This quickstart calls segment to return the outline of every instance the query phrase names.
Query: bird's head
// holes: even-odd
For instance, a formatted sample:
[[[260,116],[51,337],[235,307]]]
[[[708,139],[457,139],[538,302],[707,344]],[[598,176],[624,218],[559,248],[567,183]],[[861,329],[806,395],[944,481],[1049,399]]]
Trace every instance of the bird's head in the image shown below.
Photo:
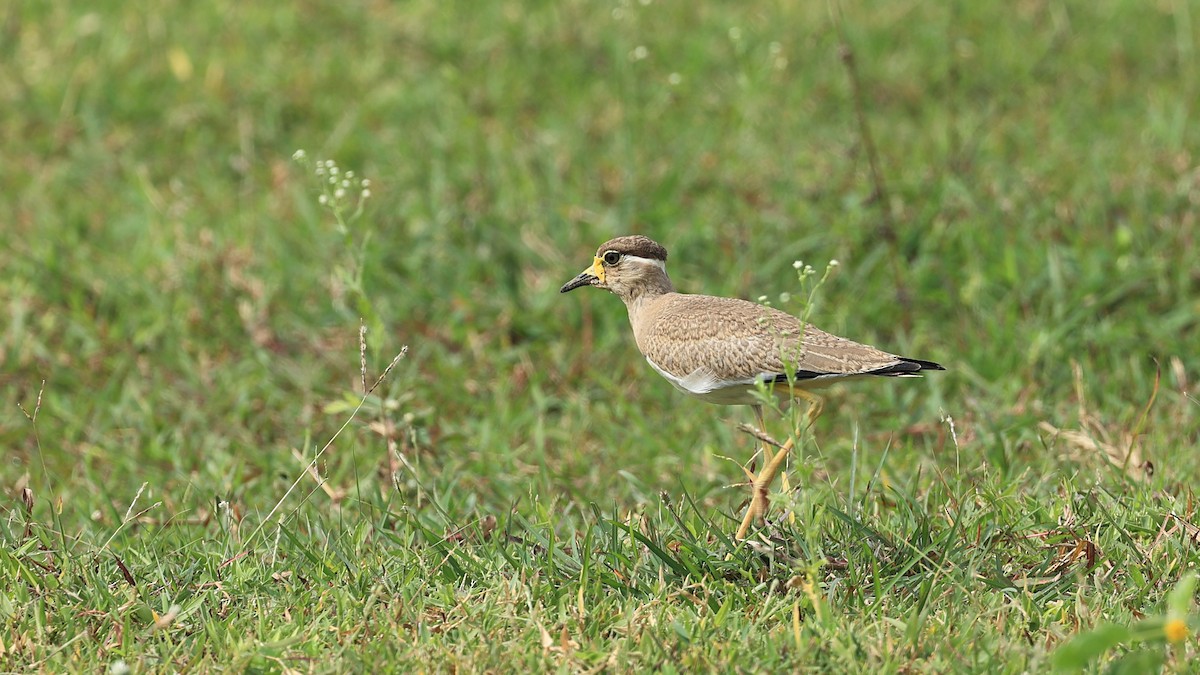
[[[663,246],[642,235],[633,235],[615,238],[600,246],[594,258],[592,265],[561,287],[560,292],[565,293],[583,286],[592,286],[608,290],[628,302],[647,291],[668,292],[673,290],[665,266],[667,251]]]

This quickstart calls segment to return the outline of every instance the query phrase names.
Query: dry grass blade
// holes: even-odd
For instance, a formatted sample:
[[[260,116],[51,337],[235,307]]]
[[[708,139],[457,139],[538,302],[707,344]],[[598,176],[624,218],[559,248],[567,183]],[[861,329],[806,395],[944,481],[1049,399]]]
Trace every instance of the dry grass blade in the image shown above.
[[[113,554],[113,557],[124,579],[130,587],[137,588],[137,582],[124,562],[117,555]]]
[[[1079,459],[1086,455],[1101,453],[1109,463],[1121,469],[1130,477],[1139,481],[1146,481],[1153,472],[1153,464],[1143,459],[1138,448],[1128,445],[1128,450],[1124,450],[1112,443],[1098,439],[1094,434],[1083,431],[1060,429],[1047,422],[1043,421],[1038,423],[1040,429],[1063,440],[1071,451],[1070,456],[1074,459]]]
[[[765,432],[747,423],[738,423],[736,428],[740,431],[749,435],[764,443],[778,448],[782,448],[783,444]]]
[[[408,346],[404,345],[374,383],[360,399],[358,403],[341,425],[308,462],[308,466],[315,467],[318,462],[356,417],[366,402],[369,395],[381,384],[394,368],[408,354]],[[246,551],[246,547],[256,538],[279,510],[285,501],[309,472],[307,466],[294,480],[268,513],[244,542],[242,552]],[[281,524],[284,518],[280,519]]]
[[[1072,542],[1059,545],[1059,555],[1051,570],[1050,574],[1057,578],[1082,561],[1085,565],[1084,570],[1090,570],[1095,566],[1101,554],[1099,548],[1092,541],[1085,539],[1077,539]]]
[[[1144,409],[1130,438],[1129,447],[1132,448],[1137,439],[1144,431],[1151,411],[1156,400],[1161,381],[1161,365],[1155,360],[1156,369],[1154,382],[1150,397]]]
[[[1149,399],[1139,418],[1133,431],[1120,433],[1120,441],[1114,440],[1107,427],[1099,417],[1088,409],[1084,383],[1083,367],[1073,360],[1072,366],[1081,430],[1063,430],[1045,421],[1039,422],[1040,429],[1065,441],[1073,459],[1082,459],[1085,455],[1101,453],[1110,463],[1135,480],[1145,481],[1154,473],[1154,466],[1152,462],[1145,460],[1140,451],[1137,441],[1145,427],[1151,410],[1157,397],[1160,380],[1161,370],[1157,368],[1153,389]]]
[[[1189,540],[1196,543],[1200,543],[1200,527],[1197,526],[1177,515],[1173,513],[1169,516],[1172,518],[1179,524],[1186,534]]]

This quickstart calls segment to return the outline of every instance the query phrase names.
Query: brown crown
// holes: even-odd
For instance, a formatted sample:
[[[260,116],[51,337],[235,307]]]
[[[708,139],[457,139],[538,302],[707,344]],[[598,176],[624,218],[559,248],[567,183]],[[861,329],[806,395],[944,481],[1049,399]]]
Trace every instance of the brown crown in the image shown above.
[[[667,251],[663,246],[643,235],[629,235],[615,238],[601,245],[596,253],[597,257],[602,257],[606,251],[616,251],[620,253],[646,258],[659,260],[665,262],[667,258]]]

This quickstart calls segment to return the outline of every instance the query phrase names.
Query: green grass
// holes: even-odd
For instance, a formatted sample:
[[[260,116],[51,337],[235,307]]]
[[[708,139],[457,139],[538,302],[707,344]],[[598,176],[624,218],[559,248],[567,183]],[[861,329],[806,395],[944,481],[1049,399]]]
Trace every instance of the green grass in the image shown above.
[[[1058,647],[1096,627],[1164,615],[1168,590],[1199,561],[1195,486],[1200,480],[1200,242],[1199,13],[1188,2],[1002,3],[853,2],[842,5],[842,31],[826,3],[511,2],[507,3],[16,2],[0,12],[0,208],[0,487],[0,670],[97,672],[124,664],[134,671],[633,671],[1046,672]],[[802,295],[792,261],[842,263],[817,294],[811,320],[826,329],[950,368],[920,381],[858,383],[831,390],[825,413],[789,474],[796,491],[774,495],[776,521],[750,546],[732,544],[745,489],[735,486],[753,442],[735,429],[750,413],[684,399],[641,361],[618,300],[597,292],[556,293],[604,239],[641,231],[668,245],[675,284],[686,291],[773,299]],[[299,148],[370,179],[372,196],[346,233],[318,201],[319,179],[290,157]],[[1194,670],[1196,624],[1183,644],[1109,649],[1089,669],[1148,653],[1176,673]],[[895,225],[889,237],[839,41],[845,33]],[[371,380],[407,345],[409,350],[339,436],[360,398],[359,317],[366,318]],[[1108,461],[1132,445],[1153,470]]]

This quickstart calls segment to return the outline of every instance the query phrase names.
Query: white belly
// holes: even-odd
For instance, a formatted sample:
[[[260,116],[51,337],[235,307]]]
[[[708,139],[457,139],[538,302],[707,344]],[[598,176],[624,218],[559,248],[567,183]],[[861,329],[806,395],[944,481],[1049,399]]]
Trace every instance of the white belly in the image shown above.
[[[721,405],[754,405],[763,403],[759,395],[760,382],[774,379],[780,374],[774,373],[764,373],[756,377],[739,380],[725,380],[717,377],[705,369],[697,369],[685,377],[681,378],[669,373],[647,358],[647,362],[663,377],[679,390],[688,395],[710,403]],[[794,388],[807,390],[825,387],[836,381],[847,379],[847,376],[833,375],[802,380],[794,383]],[[793,397],[788,395],[787,387],[775,385],[767,385],[767,390],[772,392],[781,403]]]

